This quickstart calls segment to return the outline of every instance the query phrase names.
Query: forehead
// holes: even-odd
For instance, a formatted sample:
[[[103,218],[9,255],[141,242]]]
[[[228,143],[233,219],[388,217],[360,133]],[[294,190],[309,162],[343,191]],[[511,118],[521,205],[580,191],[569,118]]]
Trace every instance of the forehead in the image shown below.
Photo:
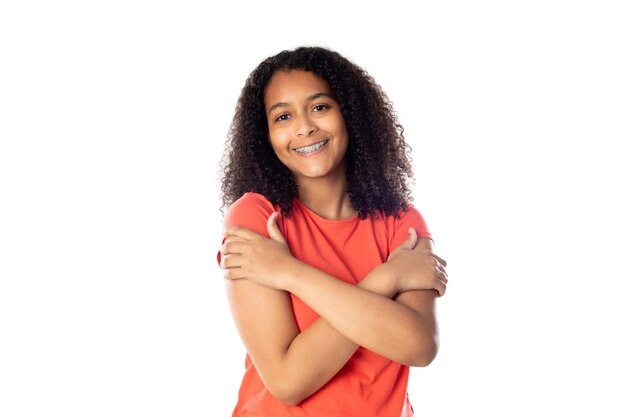
[[[288,71],[279,71],[274,74],[269,82],[265,92],[265,105],[267,109],[275,103],[293,103],[305,99],[314,94],[322,92],[330,95],[332,92],[327,82],[320,77],[309,71],[297,70],[292,70]]]

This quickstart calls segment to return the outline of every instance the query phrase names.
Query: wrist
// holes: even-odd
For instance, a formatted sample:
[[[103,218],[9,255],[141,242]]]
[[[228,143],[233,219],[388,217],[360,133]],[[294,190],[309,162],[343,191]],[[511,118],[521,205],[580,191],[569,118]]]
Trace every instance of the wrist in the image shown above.
[[[386,262],[379,265],[357,285],[362,288],[367,290],[392,299],[398,292],[397,279],[394,268],[387,262]]]
[[[388,276],[389,287],[391,292],[393,293],[392,297],[398,294],[401,290],[400,280],[401,276],[400,271],[402,270],[396,266],[397,262],[392,260],[384,263],[385,269]]]
[[[289,292],[293,292],[293,287],[298,276],[302,274],[301,269],[307,265],[292,256],[287,264],[283,269],[282,276],[280,282],[280,289]]]

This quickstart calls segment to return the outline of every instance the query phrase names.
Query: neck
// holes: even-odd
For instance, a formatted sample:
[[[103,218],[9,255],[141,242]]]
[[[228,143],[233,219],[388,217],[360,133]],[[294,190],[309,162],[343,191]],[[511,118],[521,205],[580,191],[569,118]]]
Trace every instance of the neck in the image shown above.
[[[352,206],[347,191],[347,180],[344,172],[340,178],[318,178],[312,179],[304,178],[297,181],[297,185],[298,189],[297,196],[300,201],[310,209],[325,219],[334,220],[339,220],[350,219],[357,215],[357,211]]]

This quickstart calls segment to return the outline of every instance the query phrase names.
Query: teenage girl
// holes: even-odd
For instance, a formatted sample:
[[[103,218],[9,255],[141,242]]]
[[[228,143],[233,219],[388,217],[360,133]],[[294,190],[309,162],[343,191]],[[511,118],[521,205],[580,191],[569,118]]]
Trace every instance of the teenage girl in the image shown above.
[[[405,417],[414,415],[407,394],[409,366],[427,366],[437,355],[438,343],[435,300],[446,292],[446,262],[432,252],[431,236],[420,213],[411,203],[408,181],[412,175],[407,143],[389,100],[373,79],[362,69],[334,51],[318,47],[302,47],[267,58],[249,76],[238,100],[222,163],[222,198],[226,211],[224,237],[217,257],[224,274],[232,315],[246,349],[246,368],[233,416]]]

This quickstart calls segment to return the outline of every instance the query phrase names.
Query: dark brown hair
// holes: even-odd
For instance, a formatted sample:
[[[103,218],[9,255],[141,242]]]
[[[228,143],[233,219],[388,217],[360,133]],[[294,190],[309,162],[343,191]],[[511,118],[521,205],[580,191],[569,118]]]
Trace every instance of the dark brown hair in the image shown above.
[[[409,157],[410,148],[404,139],[403,130],[397,119],[391,103],[381,88],[367,72],[334,51],[320,47],[301,47],[296,49],[281,52],[264,60],[249,76],[238,100],[220,165],[221,175],[222,208],[229,206],[246,192],[257,192],[264,196],[288,215],[292,206],[292,201],[296,194],[296,185],[290,171],[283,165],[275,154],[269,141],[264,99],[266,87],[274,74],[281,70],[299,70],[310,71],[325,80],[333,91],[344,117],[349,136],[348,148],[346,153],[348,192],[352,205],[362,219],[380,209],[388,215],[397,215],[397,211],[405,209],[411,200],[408,181],[412,178],[411,161]]]

